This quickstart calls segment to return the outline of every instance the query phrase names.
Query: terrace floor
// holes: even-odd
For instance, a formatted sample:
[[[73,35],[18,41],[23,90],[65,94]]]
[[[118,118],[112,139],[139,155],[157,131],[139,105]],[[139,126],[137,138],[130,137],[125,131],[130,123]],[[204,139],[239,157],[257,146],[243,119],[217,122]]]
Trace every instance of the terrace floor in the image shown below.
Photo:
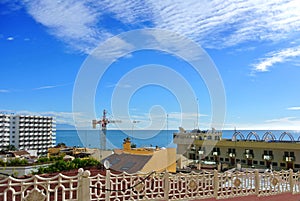
[[[283,194],[268,196],[259,196],[261,197],[254,196],[245,196],[233,198],[223,199],[218,199],[218,200],[214,198],[210,199],[199,200],[199,201],[300,201],[300,194],[293,195],[290,193],[283,193]],[[198,200],[194,200],[194,201],[198,201]]]

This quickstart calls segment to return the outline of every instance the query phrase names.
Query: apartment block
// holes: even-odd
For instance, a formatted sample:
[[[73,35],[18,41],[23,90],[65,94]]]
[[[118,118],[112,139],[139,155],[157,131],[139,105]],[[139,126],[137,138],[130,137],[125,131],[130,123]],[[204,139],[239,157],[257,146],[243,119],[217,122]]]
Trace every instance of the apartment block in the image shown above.
[[[6,148],[9,144],[14,145],[17,149],[24,150],[37,150],[38,155],[42,155],[47,154],[48,148],[53,147],[56,142],[56,134],[55,121],[53,117],[45,116],[16,115],[1,114],[0,119],[0,127],[0,138],[2,147],[0,149]]]
[[[10,116],[5,114],[0,114],[0,150],[1,150],[5,148],[9,145],[10,139]]]

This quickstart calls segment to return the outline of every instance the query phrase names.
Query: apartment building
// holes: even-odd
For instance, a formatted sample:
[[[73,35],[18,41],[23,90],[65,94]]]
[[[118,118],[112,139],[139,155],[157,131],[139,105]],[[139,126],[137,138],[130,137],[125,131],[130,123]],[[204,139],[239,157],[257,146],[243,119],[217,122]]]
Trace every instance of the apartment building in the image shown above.
[[[5,148],[9,145],[10,139],[10,116],[5,114],[1,114],[0,112],[0,150],[4,149]]]
[[[184,156],[190,160],[197,163],[201,162],[210,161],[216,163],[228,164],[230,166],[235,167],[238,163],[245,167],[266,168],[271,168],[279,170],[282,169],[289,169],[300,170],[300,143],[299,139],[295,140],[291,134],[287,132],[282,133],[277,141],[275,137],[271,132],[266,132],[264,136],[260,140],[255,132],[250,132],[247,138],[242,137],[238,140],[236,137],[241,134],[237,131],[230,140],[229,139],[207,140],[207,134],[205,133],[187,133],[188,134],[180,133],[174,133],[174,143],[177,144],[177,149],[186,149]],[[185,143],[184,138],[192,138],[193,139],[189,144]],[[283,140],[284,136],[289,136],[292,140]],[[256,139],[251,139],[249,138],[256,135]],[[210,147],[209,152],[206,150],[206,146]]]
[[[47,154],[48,148],[53,147],[56,142],[56,136],[55,121],[53,117],[43,116],[22,115],[6,114],[1,114],[0,118],[0,122],[6,122],[1,124],[0,125],[0,133],[1,139],[2,149],[6,147],[10,144],[10,145],[14,145],[17,149],[24,150],[36,150],[38,155],[42,155]]]

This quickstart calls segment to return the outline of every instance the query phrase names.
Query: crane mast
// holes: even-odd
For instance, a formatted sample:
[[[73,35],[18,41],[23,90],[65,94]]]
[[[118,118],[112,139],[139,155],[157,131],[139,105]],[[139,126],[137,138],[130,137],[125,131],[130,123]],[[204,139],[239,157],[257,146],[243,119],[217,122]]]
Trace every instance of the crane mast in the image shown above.
[[[116,120],[109,120],[106,116],[107,112],[104,108],[102,118],[101,120],[92,120],[92,124],[94,129],[96,128],[97,124],[101,125],[100,138],[100,150],[106,150],[106,137],[107,125],[110,123],[117,123],[122,121]]]

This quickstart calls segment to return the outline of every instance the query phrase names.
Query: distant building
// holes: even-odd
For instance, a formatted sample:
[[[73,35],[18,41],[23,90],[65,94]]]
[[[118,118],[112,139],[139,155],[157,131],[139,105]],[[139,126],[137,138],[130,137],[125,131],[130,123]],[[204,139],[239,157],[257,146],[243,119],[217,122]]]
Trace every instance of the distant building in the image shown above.
[[[12,114],[0,114],[0,148],[1,150],[5,149],[8,145],[13,145],[16,149],[25,150],[36,150],[38,155],[42,155],[47,154],[48,148],[53,147],[56,142],[56,136],[55,121],[53,117],[43,116],[16,115]]]
[[[10,115],[2,114],[0,112],[0,150],[4,149],[9,145],[10,139]]]
[[[176,172],[176,149],[174,148],[144,147],[146,148],[131,148],[131,143],[129,138],[124,140],[123,146],[123,150],[115,150],[115,153],[107,157],[102,161],[108,160],[111,165],[111,169],[122,172],[132,173],[141,172],[149,172],[154,171],[161,172],[166,170],[170,172]]]

